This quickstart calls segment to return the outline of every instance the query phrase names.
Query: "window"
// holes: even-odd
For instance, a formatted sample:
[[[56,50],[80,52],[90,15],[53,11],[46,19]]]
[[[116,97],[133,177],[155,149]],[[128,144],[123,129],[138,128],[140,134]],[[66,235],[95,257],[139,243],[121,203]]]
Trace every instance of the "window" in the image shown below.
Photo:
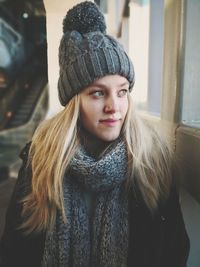
[[[194,127],[200,128],[200,45],[199,47],[200,41],[199,27],[200,23],[200,1],[192,0],[188,0],[186,6],[186,11],[185,34],[185,47],[184,62],[182,84],[182,120],[183,124]]]

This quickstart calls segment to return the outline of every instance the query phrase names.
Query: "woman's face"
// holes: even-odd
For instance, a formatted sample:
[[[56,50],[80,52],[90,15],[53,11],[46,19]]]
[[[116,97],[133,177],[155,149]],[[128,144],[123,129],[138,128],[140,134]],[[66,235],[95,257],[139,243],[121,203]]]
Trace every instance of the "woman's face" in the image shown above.
[[[84,89],[80,94],[81,105],[80,106],[80,116],[83,127],[89,132],[98,138],[105,141],[112,141],[119,137],[128,109],[128,103],[129,83],[127,79],[121,76],[117,75],[107,75],[97,80],[91,85]]]

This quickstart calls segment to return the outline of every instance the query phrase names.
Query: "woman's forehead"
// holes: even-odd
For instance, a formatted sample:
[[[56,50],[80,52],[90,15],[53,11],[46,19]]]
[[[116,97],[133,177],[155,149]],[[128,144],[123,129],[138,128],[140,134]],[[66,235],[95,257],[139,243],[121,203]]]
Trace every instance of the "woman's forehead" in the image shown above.
[[[105,87],[118,87],[129,86],[129,82],[128,81],[125,77],[116,74],[114,75],[107,75],[96,80],[90,85],[89,84],[88,88],[91,87],[96,86],[103,87],[107,88]]]

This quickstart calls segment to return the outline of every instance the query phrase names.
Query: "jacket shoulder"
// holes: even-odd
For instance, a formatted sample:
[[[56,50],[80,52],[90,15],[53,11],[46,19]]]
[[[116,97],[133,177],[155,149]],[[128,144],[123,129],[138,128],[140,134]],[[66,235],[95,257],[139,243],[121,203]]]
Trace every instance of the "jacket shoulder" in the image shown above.
[[[19,156],[23,161],[27,161],[30,148],[32,142],[31,141],[27,143],[26,144],[22,149],[19,154]]]

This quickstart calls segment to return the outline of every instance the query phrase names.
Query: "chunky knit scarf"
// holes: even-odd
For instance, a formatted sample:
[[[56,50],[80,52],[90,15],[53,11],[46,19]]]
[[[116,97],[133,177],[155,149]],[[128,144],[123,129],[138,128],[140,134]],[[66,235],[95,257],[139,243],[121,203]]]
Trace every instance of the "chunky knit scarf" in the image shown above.
[[[67,219],[67,225],[63,222],[61,213],[58,210],[56,223],[52,232],[48,231],[46,236],[45,247],[43,258],[43,266],[54,267],[118,267],[127,266],[128,246],[128,198],[124,186],[127,175],[127,154],[124,142],[120,142],[101,158],[97,160],[87,154],[83,147],[80,147],[70,163],[70,168],[64,182],[64,202]],[[83,196],[87,191],[91,192],[95,195],[95,199],[92,204],[93,208],[93,212],[88,216],[86,204]]]

